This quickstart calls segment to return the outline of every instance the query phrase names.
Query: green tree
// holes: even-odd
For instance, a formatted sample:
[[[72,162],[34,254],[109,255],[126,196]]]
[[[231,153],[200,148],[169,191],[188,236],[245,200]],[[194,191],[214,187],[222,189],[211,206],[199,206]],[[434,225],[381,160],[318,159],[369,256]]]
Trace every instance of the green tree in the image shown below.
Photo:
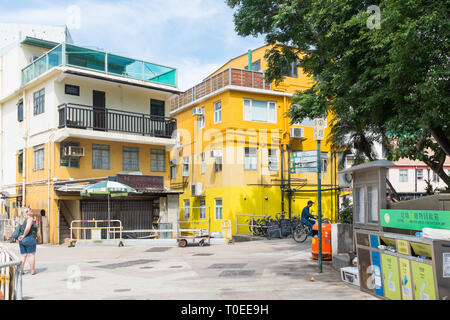
[[[316,80],[312,88],[295,94],[289,114],[293,122],[321,116],[326,112],[331,112],[333,116],[330,139],[333,150],[340,150],[351,147],[370,160],[376,160],[372,150],[373,142],[381,142],[388,158],[394,160],[404,157],[424,161],[449,186],[450,179],[443,169],[446,156],[450,156],[449,59],[449,11],[448,0],[427,1],[423,0],[395,0],[371,1],[369,5],[376,5],[380,9],[381,23],[379,28],[370,24],[377,16],[370,9],[368,2],[352,0],[227,0],[228,5],[235,9],[234,19],[237,33],[243,36],[265,34],[267,44],[277,45],[266,52],[268,67],[266,74],[269,81],[282,82],[287,66],[296,59],[302,69]]]

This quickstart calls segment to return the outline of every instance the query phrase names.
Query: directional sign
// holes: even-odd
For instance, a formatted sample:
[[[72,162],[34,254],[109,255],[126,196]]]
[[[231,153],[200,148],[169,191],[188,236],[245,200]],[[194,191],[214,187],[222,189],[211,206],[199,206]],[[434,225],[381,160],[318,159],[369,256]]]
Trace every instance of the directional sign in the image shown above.
[[[315,118],[317,119],[314,119],[315,124],[314,127],[314,140],[319,141],[324,140],[325,123],[324,119],[320,118]]]

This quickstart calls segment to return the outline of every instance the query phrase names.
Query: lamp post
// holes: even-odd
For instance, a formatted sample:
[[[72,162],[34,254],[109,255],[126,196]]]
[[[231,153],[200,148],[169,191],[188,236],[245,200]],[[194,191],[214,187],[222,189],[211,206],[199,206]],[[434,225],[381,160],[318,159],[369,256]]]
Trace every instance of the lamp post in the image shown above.
[[[317,169],[318,191],[318,232],[319,250],[318,255],[319,273],[322,273],[322,223],[321,200],[321,140],[324,140],[324,119],[318,118],[313,121],[315,121],[314,130],[314,138],[317,142]]]

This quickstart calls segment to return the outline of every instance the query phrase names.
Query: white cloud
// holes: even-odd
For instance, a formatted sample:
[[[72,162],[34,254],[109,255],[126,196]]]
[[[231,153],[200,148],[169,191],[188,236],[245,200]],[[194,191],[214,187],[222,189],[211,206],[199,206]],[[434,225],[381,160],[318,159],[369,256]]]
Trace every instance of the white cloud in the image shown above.
[[[208,64],[202,63],[199,59],[195,58],[184,58],[179,61],[178,75],[179,73],[179,81],[178,85],[181,90],[186,90],[198,84],[203,81],[206,77],[218,69],[222,65],[218,64]]]

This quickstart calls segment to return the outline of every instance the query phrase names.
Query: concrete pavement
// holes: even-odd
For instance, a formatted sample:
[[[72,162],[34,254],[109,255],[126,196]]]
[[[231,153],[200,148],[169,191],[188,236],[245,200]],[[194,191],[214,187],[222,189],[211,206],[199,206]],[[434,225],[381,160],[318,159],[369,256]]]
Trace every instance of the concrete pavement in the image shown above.
[[[342,282],[339,273],[332,269],[330,262],[324,262],[322,275],[317,273],[317,261],[312,260],[310,256],[311,243],[309,238],[304,244],[295,243],[291,238],[280,240],[266,240],[207,246],[181,248],[174,246],[127,246],[123,247],[103,246],[83,246],[70,248],[66,246],[40,245],[37,250],[37,275],[30,275],[28,263],[25,268],[26,273],[23,278],[23,291],[24,299],[59,300],[69,299],[73,300],[84,299],[92,300],[101,299],[200,300],[247,300],[276,300],[285,299],[304,300],[315,299],[334,300],[377,299],[372,296],[362,292],[356,287]],[[18,253],[18,244],[4,244]],[[314,282],[310,281],[311,277],[315,278]]]

